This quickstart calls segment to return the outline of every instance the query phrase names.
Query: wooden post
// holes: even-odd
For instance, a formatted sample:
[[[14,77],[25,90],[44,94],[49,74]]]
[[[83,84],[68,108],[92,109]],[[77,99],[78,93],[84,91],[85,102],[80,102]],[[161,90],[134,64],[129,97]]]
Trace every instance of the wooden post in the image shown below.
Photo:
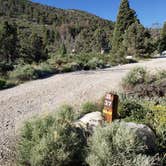
[[[104,103],[104,107],[103,112],[105,121],[110,122],[111,122],[115,119],[117,118],[118,102],[118,95],[110,93],[107,93],[105,97]]]

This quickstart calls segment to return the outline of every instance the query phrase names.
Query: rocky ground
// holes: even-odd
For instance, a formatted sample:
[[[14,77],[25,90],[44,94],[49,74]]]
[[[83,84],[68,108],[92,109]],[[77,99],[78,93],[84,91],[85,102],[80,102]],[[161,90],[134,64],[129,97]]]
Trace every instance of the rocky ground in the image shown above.
[[[14,155],[13,150],[16,137],[18,130],[23,122],[33,116],[41,114],[47,111],[51,112],[56,110],[56,108],[63,104],[69,104],[73,106],[78,106],[84,102],[89,101],[94,101],[101,98],[105,93],[112,90],[116,91],[120,90],[119,85],[121,80],[130,69],[136,66],[142,66],[146,67],[151,71],[156,71],[162,69],[166,69],[166,58],[157,58],[155,59],[149,60],[135,64],[129,64],[101,70],[93,71],[82,71],[64,74],[60,74],[50,77],[46,79],[42,79],[25,83],[16,87],[6,90],[0,91],[0,166],[10,165],[12,157]]]

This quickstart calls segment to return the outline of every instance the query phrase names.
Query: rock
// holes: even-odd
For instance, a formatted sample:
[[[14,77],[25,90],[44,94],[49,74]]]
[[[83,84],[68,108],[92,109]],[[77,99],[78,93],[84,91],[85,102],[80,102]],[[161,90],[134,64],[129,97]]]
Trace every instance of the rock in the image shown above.
[[[81,127],[85,129],[87,132],[92,133],[93,133],[94,129],[98,126],[102,124],[103,120],[103,117],[101,112],[91,112],[93,113],[89,113],[84,116],[76,122],[75,121],[75,125],[78,127]]]
[[[137,138],[143,142],[144,146],[144,150],[149,151],[147,152],[152,152],[156,151],[157,147],[155,141],[156,143],[156,137],[154,133],[148,126],[142,124],[138,124],[131,122],[127,122],[129,123],[123,122],[125,123],[120,123],[122,124],[124,128],[128,128],[132,133],[133,131],[135,135],[136,133]]]

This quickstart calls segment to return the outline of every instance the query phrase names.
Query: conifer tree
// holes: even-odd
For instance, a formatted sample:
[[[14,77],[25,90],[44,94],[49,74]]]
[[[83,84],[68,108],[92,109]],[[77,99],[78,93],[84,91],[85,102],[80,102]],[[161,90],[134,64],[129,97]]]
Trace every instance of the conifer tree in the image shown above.
[[[161,32],[161,38],[159,42],[158,50],[160,53],[160,54],[164,51],[166,50],[166,23],[165,21],[163,28]]]
[[[60,55],[62,55],[62,56],[66,54],[67,52],[66,47],[64,43],[62,43],[62,44],[59,51],[60,51]]]
[[[17,28],[16,24],[9,24],[6,20],[3,25],[1,30],[0,31],[0,61],[5,60],[6,63],[11,63],[15,61],[18,55],[18,41]]]
[[[33,34],[30,36],[31,48],[32,53],[31,51],[31,53],[33,58],[35,62],[39,62],[43,60],[47,59],[47,53],[46,55],[45,50],[43,42],[42,37],[35,33],[31,33]]]
[[[106,33],[103,29],[98,28],[98,30],[97,28],[94,34],[94,37],[96,40],[98,47],[99,48],[101,49],[99,50],[104,49],[108,49],[108,42],[107,38]]]
[[[43,42],[45,45],[49,44],[50,32],[50,30],[45,28],[44,27],[43,38]]]
[[[121,50],[123,50],[122,46],[123,38],[124,33],[125,33],[130,25],[136,22],[139,22],[139,20],[137,19],[135,11],[130,8],[129,1],[127,0],[122,0],[120,6],[115,27],[114,30],[112,44],[112,55],[116,57],[113,58],[120,58],[115,56],[118,56],[118,52],[124,52]]]
[[[151,53],[153,49],[152,48],[152,44],[150,42],[150,37],[151,37],[147,30],[141,24],[137,22],[136,22],[132,24],[125,33],[124,35],[123,46],[124,46],[126,51],[125,54],[128,55],[138,57],[142,57]]]

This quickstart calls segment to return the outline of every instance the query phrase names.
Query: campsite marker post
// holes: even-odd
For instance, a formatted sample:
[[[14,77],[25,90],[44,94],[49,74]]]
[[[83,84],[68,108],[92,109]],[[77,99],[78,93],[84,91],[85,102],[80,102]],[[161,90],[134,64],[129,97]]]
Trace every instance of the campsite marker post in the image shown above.
[[[110,123],[115,119],[117,118],[118,100],[118,97],[119,99],[118,95],[111,93],[107,93],[105,97],[104,103],[104,107],[103,112],[105,121],[109,122]]]

